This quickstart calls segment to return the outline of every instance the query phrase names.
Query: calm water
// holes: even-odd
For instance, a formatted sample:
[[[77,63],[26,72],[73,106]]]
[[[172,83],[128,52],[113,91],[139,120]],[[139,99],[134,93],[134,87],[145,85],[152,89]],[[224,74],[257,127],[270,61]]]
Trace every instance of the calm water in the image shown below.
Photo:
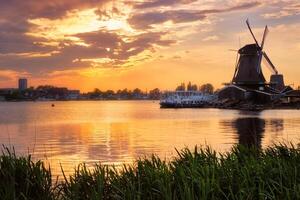
[[[18,154],[33,153],[35,158],[47,160],[58,174],[60,162],[67,172],[72,171],[74,166],[80,162],[93,163],[99,161],[105,164],[119,164],[132,162],[135,158],[154,153],[159,155],[163,158],[169,158],[175,155],[175,148],[181,148],[187,146],[192,148],[196,145],[209,145],[220,152],[229,150],[233,144],[253,144],[263,148],[275,142],[286,141],[299,142],[300,136],[300,110],[276,110],[260,112],[244,112],[232,110],[204,109],[160,109],[158,102],[148,101],[92,101],[88,102],[55,102],[55,107],[51,107],[52,102],[30,102],[12,103],[4,102],[0,103],[0,143],[13,146]]]

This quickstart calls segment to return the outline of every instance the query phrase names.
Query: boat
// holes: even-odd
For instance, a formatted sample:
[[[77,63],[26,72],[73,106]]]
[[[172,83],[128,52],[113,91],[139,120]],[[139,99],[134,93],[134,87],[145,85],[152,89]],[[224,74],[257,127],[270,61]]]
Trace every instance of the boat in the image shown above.
[[[169,91],[164,93],[163,97],[160,101],[160,107],[163,108],[200,108],[204,107],[209,104],[215,99],[215,95],[206,94],[202,92],[198,91],[173,91],[171,92]]]

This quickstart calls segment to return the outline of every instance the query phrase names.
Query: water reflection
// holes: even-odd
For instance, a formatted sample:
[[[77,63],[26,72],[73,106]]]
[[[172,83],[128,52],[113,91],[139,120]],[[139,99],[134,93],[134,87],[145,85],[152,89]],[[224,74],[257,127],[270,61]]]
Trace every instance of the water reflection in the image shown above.
[[[271,129],[270,131],[276,135],[277,135],[284,130],[284,120],[282,119],[271,119],[269,123],[269,125]]]
[[[223,130],[232,130],[236,132],[236,139],[237,139],[236,143],[239,144],[250,147],[250,146],[254,146],[258,148],[262,148],[262,141],[267,139],[264,139],[265,135],[274,142],[275,140],[279,138],[283,135],[284,127],[284,123],[287,123],[283,119],[279,118],[264,118],[264,114],[261,112],[252,112],[240,111],[237,118],[233,119],[226,119],[220,120],[220,125]],[[269,143],[269,145],[271,144],[273,143]]]
[[[180,149],[184,147],[194,148],[195,146],[208,145],[217,151],[222,152],[230,150],[233,144],[253,145],[260,148],[264,148],[278,141],[299,142],[300,119],[299,110],[276,110],[260,112],[241,112],[234,110],[202,109],[160,109],[158,104],[151,101],[97,101],[93,102],[56,102],[54,108],[47,102],[38,102],[34,103],[26,102],[0,103],[0,144],[15,146],[17,154],[26,154],[33,151],[36,159],[48,159],[52,167],[57,168],[57,175],[60,171],[60,163],[64,168],[66,172],[72,172],[75,165],[81,162],[92,163],[99,161],[103,164],[117,164],[130,163],[136,158],[154,153],[163,158],[170,158],[177,155],[175,149]]]
[[[254,146],[258,148],[261,148],[261,142],[265,131],[265,127],[266,123],[265,120],[257,117],[247,117],[245,118],[240,118],[236,119],[233,123],[233,127],[237,130],[238,140],[238,144],[240,144],[246,146]]]

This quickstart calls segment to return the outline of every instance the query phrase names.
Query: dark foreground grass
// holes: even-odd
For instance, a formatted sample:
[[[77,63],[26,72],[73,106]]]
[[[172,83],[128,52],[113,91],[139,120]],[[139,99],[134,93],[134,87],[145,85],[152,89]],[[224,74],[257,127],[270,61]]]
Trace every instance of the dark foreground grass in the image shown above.
[[[64,181],[53,183],[50,170],[41,161],[33,162],[30,157],[18,157],[6,148],[0,158],[0,199],[107,199],[182,199],[186,200],[193,199],[300,199],[300,146],[277,145],[264,150],[259,150],[241,146],[235,146],[230,153],[218,154],[209,148],[196,148],[192,151],[185,149],[178,151],[177,157],[167,163],[156,156],[138,160],[131,166],[123,166],[121,170],[113,167],[103,166],[97,163],[90,171],[85,164],[79,165],[71,176],[64,177]]]

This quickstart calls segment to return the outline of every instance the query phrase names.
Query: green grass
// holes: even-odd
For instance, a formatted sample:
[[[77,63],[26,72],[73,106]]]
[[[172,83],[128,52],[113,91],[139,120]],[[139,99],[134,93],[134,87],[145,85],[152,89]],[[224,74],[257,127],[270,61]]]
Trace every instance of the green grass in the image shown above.
[[[61,182],[52,183],[50,168],[45,167],[42,161],[32,162],[30,156],[18,157],[5,147],[0,158],[0,199],[108,199],[166,199],[170,200],[177,199],[252,199],[300,199],[300,146],[279,144],[262,150],[240,146],[236,146],[228,153],[219,154],[209,148],[196,148],[192,151],[186,148],[179,151],[177,156],[172,161],[165,161],[154,155],[148,158],[139,159],[132,165],[125,165],[120,169],[96,164],[89,170],[84,163],[74,168],[74,173],[69,176],[65,176]]]
[[[55,188],[52,184],[52,178],[50,169],[45,167],[44,163],[41,161],[33,162],[30,155],[25,157],[17,157],[13,148],[12,150],[8,148],[4,147],[2,151],[2,155],[0,157],[0,199],[42,199],[46,200],[50,199],[54,199]]]

